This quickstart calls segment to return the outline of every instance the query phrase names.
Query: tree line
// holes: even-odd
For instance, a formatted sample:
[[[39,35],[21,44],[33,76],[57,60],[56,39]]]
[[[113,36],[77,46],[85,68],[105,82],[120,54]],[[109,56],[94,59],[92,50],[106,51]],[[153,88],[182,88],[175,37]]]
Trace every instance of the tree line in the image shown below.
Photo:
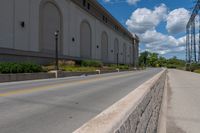
[[[184,69],[184,68],[186,64],[187,63],[183,60],[179,59],[175,56],[169,59],[166,58],[161,56],[157,53],[153,53],[146,51],[141,53],[140,52],[139,62],[139,66],[142,67],[164,67],[171,68]]]

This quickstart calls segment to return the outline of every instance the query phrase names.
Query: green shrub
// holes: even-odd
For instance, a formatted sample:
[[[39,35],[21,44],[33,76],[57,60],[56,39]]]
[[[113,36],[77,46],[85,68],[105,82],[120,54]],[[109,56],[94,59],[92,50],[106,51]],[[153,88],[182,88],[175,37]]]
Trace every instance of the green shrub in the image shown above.
[[[178,66],[174,64],[167,64],[166,66],[167,68],[176,69]]]
[[[190,64],[186,64],[185,66],[185,70],[188,71],[190,71]]]
[[[66,60],[68,61],[64,60],[59,60],[58,64],[59,62],[59,66],[75,66],[76,64],[76,62],[71,60]]]
[[[200,69],[196,69],[198,70],[194,70],[195,73],[200,73]]]
[[[128,70],[129,68],[129,66],[127,65],[120,65],[112,64],[108,66],[115,69]]]
[[[0,73],[6,74],[7,73],[28,73],[41,72],[43,71],[42,67],[39,65],[31,63],[0,63]]]
[[[81,61],[81,66],[88,67],[102,67],[103,66],[102,62],[93,60],[83,60],[85,61]]]
[[[96,68],[94,67],[87,67],[73,66],[66,66],[62,68],[64,70],[62,71],[75,72],[91,72],[96,70]]]
[[[194,72],[195,70],[199,70],[200,68],[200,64],[194,63],[190,63],[192,64],[186,64],[186,68],[184,68],[188,71]]]
[[[42,66],[43,71],[47,72],[50,71],[55,70],[55,65],[47,65],[49,66],[45,65],[47,66]]]
[[[198,69],[200,69],[200,64],[194,63],[193,62],[190,66],[190,70],[193,72]]]
[[[119,65],[118,68],[124,70],[128,70],[129,68],[129,66],[127,65]]]

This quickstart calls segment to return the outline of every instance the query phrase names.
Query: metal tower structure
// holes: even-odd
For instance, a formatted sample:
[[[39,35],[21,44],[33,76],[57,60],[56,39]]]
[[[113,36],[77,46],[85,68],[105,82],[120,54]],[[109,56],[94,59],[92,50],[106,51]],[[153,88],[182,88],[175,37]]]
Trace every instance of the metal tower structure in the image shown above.
[[[186,62],[189,63],[200,63],[200,11],[199,13],[200,9],[200,0],[197,0],[197,2],[193,10],[190,18],[187,24],[186,29]],[[198,20],[196,22],[196,20],[198,16]],[[199,29],[197,33],[197,28]],[[199,40],[198,42],[196,41]]]

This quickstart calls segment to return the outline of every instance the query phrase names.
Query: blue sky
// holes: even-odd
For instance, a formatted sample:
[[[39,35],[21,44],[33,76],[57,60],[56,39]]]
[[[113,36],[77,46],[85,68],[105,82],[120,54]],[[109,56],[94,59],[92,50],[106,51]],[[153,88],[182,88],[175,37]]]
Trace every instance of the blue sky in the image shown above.
[[[141,41],[140,47],[140,51],[149,50],[147,51],[155,52],[159,53],[159,54],[168,58],[175,56],[182,59],[185,59],[185,27],[188,20],[190,16],[191,9],[195,3],[193,0],[98,0],[115,18],[131,32],[138,35]]]

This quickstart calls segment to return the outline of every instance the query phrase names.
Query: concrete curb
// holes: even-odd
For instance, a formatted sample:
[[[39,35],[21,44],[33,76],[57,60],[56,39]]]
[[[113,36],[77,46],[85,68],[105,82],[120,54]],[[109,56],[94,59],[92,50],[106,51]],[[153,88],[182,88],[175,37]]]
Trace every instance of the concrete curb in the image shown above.
[[[166,71],[167,70],[163,70],[163,71],[159,73],[149,80],[147,81],[136,89],[120,100],[107,109],[92,119],[74,132],[75,133],[119,133],[126,132],[131,130],[133,129],[127,129],[129,130],[123,129],[121,132],[121,126],[128,121],[129,121],[129,125],[131,120],[127,119],[131,116],[134,120],[136,118],[132,116],[140,117],[142,115],[137,113],[146,112],[144,111],[147,108],[142,105],[146,105],[146,99],[148,99],[149,98],[151,94],[152,88],[156,88],[161,86],[158,83],[161,78]],[[138,111],[137,109],[141,107],[137,107],[139,106],[143,106],[141,108],[139,112]],[[127,127],[126,124],[124,128],[130,128],[132,127]],[[136,109],[136,113],[133,114],[133,113]],[[137,122],[134,124],[137,126]],[[142,102],[145,100],[143,104]],[[136,128],[137,131],[137,127]]]
[[[167,122],[167,110],[168,98],[168,94],[167,96],[168,92],[168,75],[166,78],[164,90],[162,101],[160,112],[158,123],[158,126],[157,133],[166,133],[166,129],[167,125],[166,126]]]
[[[100,73],[93,71],[95,72],[60,72],[56,73],[56,71],[54,71],[50,73],[27,73],[11,74],[0,74],[0,83],[8,82],[21,81],[33,80],[44,79],[57,78],[55,77],[59,78],[70,77],[74,76],[89,75],[95,75]],[[118,72],[117,70],[109,70],[111,71],[107,70],[109,71],[101,71],[101,74],[110,73]],[[124,72],[124,70],[120,71],[120,72]],[[126,70],[129,71],[133,71],[131,70]]]

